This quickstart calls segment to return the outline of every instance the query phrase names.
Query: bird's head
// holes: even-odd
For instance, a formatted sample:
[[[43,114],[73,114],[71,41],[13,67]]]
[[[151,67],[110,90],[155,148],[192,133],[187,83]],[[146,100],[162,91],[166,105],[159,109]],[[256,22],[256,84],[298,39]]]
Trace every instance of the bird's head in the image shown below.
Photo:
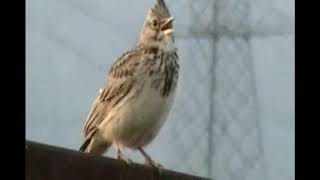
[[[144,22],[138,41],[138,45],[146,46],[147,47],[152,46],[156,46],[166,51],[174,51],[175,49],[174,45],[173,32],[173,17],[171,16],[169,11],[164,1],[165,0],[157,0],[157,1],[153,7],[149,10]]]

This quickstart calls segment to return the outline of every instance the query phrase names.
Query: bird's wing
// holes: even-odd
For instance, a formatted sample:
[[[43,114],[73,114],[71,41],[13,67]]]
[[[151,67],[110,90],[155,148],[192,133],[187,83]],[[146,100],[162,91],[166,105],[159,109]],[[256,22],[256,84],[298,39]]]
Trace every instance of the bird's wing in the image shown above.
[[[104,85],[95,99],[93,103],[84,125],[83,130],[84,141],[89,140],[95,132],[97,127],[105,118],[110,110],[117,104],[129,93],[132,88],[134,84],[135,77],[134,77],[136,66],[139,65],[140,54],[138,50],[132,50],[125,53],[119,58],[115,62],[112,66],[107,77]]]

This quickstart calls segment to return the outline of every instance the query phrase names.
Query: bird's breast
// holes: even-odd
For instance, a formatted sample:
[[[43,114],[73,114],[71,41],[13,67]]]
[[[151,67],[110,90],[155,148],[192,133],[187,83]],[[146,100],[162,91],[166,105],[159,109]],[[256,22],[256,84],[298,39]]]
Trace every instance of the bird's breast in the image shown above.
[[[136,76],[136,82],[133,89],[131,98],[125,103],[118,108],[118,112],[114,118],[116,123],[110,123],[114,138],[122,144],[128,147],[135,148],[147,145],[149,143],[156,137],[163,124],[166,120],[172,106],[174,100],[175,92],[178,76],[178,68],[175,57],[177,55],[160,54],[154,59],[150,59],[146,62],[143,62],[144,70],[141,66],[140,74]]]
[[[173,100],[173,94],[175,93],[171,92],[169,96],[163,96],[161,92],[161,88],[154,88],[153,85],[156,80],[152,79],[145,82],[145,83],[139,94],[133,99],[132,103],[132,107],[134,110],[135,115],[137,119],[141,119],[143,122],[145,119],[149,119],[152,121],[156,121],[156,119],[161,119],[163,115],[164,116],[166,115],[170,108]]]
[[[116,136],[119,137],[119,141],[124,145],[133,148],[144,146],[151,142],[156,136],[161,128],[163,124],[166,120],[172,105],[174,97],[174,93],[167,97],[162,97],[158,90],[151,87],[151,81],[145,83],[140,93],[133,98],[127,106],[122,109],[122,114],[120,120],[120,122],[117,126],[116,130],[117,134]]]

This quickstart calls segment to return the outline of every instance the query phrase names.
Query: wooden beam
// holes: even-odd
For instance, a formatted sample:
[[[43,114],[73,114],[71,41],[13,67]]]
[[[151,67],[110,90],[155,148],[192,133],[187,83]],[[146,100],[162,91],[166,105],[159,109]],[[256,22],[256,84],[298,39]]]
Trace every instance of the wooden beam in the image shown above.
[[[126,163],[113,159],[101,156],[96,156],[79,152],[77,151],[67,149],[48,145],[30,141],[26,141],[25,151],[26,155],[26,180],[110,180],[161,180],[209,180],[204,178],[185,174],[168,170],[159,170],[155,168],[148,167],[138,164],[133,164],[127,165]]]

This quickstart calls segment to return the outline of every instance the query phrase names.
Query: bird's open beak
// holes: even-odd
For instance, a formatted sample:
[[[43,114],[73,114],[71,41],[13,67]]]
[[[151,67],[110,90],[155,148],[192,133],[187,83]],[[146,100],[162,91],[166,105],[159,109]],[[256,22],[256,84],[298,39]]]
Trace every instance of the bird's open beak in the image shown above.
[[[168,17],[170,18],[167,18],[164,22],[161,27],[161,29],[164,33],[165,35],[172,34],[174,30],[173,27],[172,23],[174,19],[173,17]]]

